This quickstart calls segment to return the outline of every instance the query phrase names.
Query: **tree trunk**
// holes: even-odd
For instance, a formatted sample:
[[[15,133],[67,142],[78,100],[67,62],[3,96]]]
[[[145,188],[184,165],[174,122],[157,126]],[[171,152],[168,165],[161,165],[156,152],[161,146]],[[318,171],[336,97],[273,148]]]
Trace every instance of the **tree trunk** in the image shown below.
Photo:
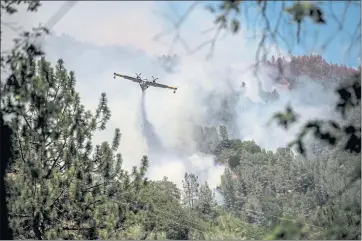
[[[6,202],[6,185],[5,187],[6,170],[11,158],[11,137],[12,131],[10,127],[4,123],[2,114],[0,114],[0,137],[1,135],[0,143],[1,149],[0,153],[1,157],[0,159],[1,167],[1,181],[0,185],[1,185],[0,189],[1,189],[0,197],[1,229],[1,240],[13,240],[12,232],[9,226],[8,216],[8,212]]]

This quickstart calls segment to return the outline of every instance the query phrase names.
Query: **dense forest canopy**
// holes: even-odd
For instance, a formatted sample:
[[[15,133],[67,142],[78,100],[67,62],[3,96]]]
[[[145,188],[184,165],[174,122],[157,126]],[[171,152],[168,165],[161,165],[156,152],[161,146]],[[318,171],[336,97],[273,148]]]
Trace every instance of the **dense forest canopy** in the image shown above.
[[[252,239],[361,239],[361,165],[360,146],[352,145],[360,136],[360,97],[357,92],[358,86],[352,85],[357,100],[353,101],[343,97],[343,88],[337,91],[345,102],[337,103],[338,108],[348,104],[352,107],[328,126],[308,124],[315,129],[314,136],[308,136],[306,148],[308,155],[291,147],[281,146],[275,150],[269,149],[237,132],[238,126],[235,110],[243,96],[243,91],[236,91],[216,101],[213,94],[206,96],[204,101],[217,105],[209,114],[215,118],[206,125],[194,125],[191,138],[195,143],[196,153],[212,157],[214,166],[223,167],[223,172],[215,190],[210,183],[199,179],[198,173],[188,171],[184,173],[181,186],[173,182],[168,175],[157,181],[146,177],[156,155],[140,156],[139,161],[130,171],[126,171],[122,154],[119,150],[120,145],[128,140],[122,136],[120,128],[114,128],[113,139],[96,144],[94,140],[95,133],[105,131],[113,115],[106,93],[100,93],[99,103],[92,112],[86,108],[76,88],[77,70],[70,71],[62,58],[53,63],[30,41],[26,41],[2,58],[2,65],[10,68],[10,74],[1,80],[1,132],[6,139],[7,165],[5,172],[7,212],[11,237],[17,239],[165,239],[183,240]],[[271,105],[288,94],[303,87],[303,80],[313,81],[322,86],[323,91],[333,91],[333,87],[344,84],[355,75],[360,76],[360,70],[328,63],[320,56],[295,56],[288,60],[273,57],[262,65],[275,80],[280,92],[259,89],[264,105]],[[166,148],[155,134],[152,124],[147,118],[145,100],[142,94],[141,110],[143,133],[153,151],[163,155]],[[177,56],[164,55],[158,58],[159,64],[169,72],[176,71],[178,65],[182,64]],[[323,128],[341,130],[337,137],[330,136]],[[14,11],[13,1],[0,6],[8,12]],[[30,3],[29,8],[31,12],[39,6]],[[242,84],[241,89],[250,87]],[[278,71],[282,65],[284,72]],[[25,41],[29,34],[24,34]],[[250,128],[254,123],[248,123]]]

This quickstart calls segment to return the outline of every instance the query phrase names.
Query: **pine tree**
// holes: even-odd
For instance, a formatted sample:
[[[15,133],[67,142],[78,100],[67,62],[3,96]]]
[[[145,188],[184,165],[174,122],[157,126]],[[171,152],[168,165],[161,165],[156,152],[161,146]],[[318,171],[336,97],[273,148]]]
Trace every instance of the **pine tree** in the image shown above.
[[[180,200],[180,191],[175,184],[171,182],[165,177],[160,181],[150,181],[147,187],[143,189],[140,196],[142,205],[148,206],[147,211],[139,215],[137,219],[137,223],[142,225],[145,232],[145,239],[152,239],[160,235],[164,234],[166,239],[176,239],[180,240],[185,239],[189,239],[190,223],[190,215],[187,214],[188,209],[183,209]]]
[[[0,188],[1,190],[0,200],[1,226],[1,239],[6,239],[10,240],[13,239],[12,231],[9,227],[8,211],[6,198],[8,194],[7,188],[5,184],[6,180],[6,169],[8,168],[9,162],[13,159],[12,150],[12,131],[8,123],[5,123],[4,116],[5,112],[4,111],[7,106],[3,101],[3,91],[4,83],[12,79],[12,71],[21,63],[27,62],[28,59],[32,59],[38,55],[42,54],[42,52],[29,42],[34,36],[41,36],[48,31],[44,28],[34,28],[32,32],[24,32],[14,41],[14,45],[10,52],[4,51],[1,52],[1,61],[2,77],[0,85],[2,90],[0,122],[1,144],[1,162],[0,166],[1,170],[0,173],[2,179]],[[21,5],[25,6],[27,12],[36,12],[41,4],[39,0],[35,0],[33,1],[7,1],[1,3],[1,13],[4,20],[8,15],[12,15],[18,12],[18,7]],[[6,81],[3,81],[8,72],[4,71],[10,69],[10,78],[6,78]],[[21,85],[14,85],[13,88],[16,91],[22,88]],[[5,26],[5,21],[0,24]],[[1,30],[1,37],[3,37],[2,32]],[[25,77],[24,80],[28,80]],[[12,108],[8,108],[8,110]]]
[[[108,238],[114,236],[114,231],[120,228],[124,222],[125,217],[130,205],[124,202],[126,197],[138,192],[144,182],[144,177],[148,164],[148,159],[144,158],[140,169],[134,168],[133,173],[129,174],[121,169],[122,157],[117,151],[121,135],[120,130],[116,129],[112,143],[104,142],[93,149],[92,136],[97,129],[104,130],[111,114],[107,104],[106,94],[102,94],[99,105],[94,114],[81,105],[79,95],[75,90],[76,81],[74,72],[65,70],[63,60],[58,60],[56,67],[52,68],[49,62],[43,58],[36,63],[30,60],[29,68],[33,73],[28,82],[24,83],[23,91],[13,92],[11,88],[6,89],[5,95],[8,107],[18,106],[17,113],[20,118],[10,118],[10,123],[14,132],[13,140],[14,156],[9,171],[9,179],[8,184],[10,188],[9,210],[12,230],[15,238],[24,239],[81,239]],[[22,71],[14,71],[13,80],[27,74]]]
[[[200,186],[200,187],[197,204],[196,205],[196,210],[198,211],[199,217],[203,218],[205,220],[209,221],[214,218],[216,217],[216,211],[215,209],[217,205],[215,198],[215,195],[210,188],[207,182],[204,183],[204,184]]]
[[[191,173],[185,173],[184,178],[183,182],[182,180],[183,186],[183,201],[184,205],[190,209],[190,210],[195,208],[195,205],[198,197],[199,191],[199,184],[197,180],[198,178],[197,176]]]
[[[234,206],[236,202],[236,195],[235,197],[236,190],[235,183],[234,183],[231,171],[228,169],[226,169],[224,174],[225,175],[221,176],[221,184],[219,188],[218,188],[221,194],[223,195],[224,199],[224,204],[227,209],[232,209]]]
[[[228,134],[228,132],[225,126],[224,125],[220,125],[219,130],[220,135],[221,139],[221,146],[224,148],[229,148],[231,144]]]

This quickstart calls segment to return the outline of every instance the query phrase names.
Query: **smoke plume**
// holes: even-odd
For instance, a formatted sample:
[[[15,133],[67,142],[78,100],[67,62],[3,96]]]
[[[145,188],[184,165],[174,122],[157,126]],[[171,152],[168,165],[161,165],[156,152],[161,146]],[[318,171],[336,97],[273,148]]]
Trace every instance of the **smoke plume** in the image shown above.
[[[179,65],[174,72],[170,73],[157,64],[157,56],[149,56],[142,52],[129,47],[111,46],[99,46],[81,43],[69,37],[63,36],[50,38],[47,52],[49,58],[53,63],[59,58],[63,58],[68,69],[75,70],[77,81],[77,88],[87,108],[94,109],[98,101],[97,95],[103,92],[107,93],[112,116],[106,130],[97,134],[94,138],[94,142],[111,140],[114,128],[119,127],[123,136],[120,148],[124,158],[124,167],[128,169],[139,164],[141,157],[147,153],[151,164],[147,175],[152,179],[158,180],[165,176],[180,186],[185,172],[195,173],[201,182],[208,181],[213,189],[219,184],[224,167],[215,165],[213,156],[202,154],[197,149],[193,134],[195,126],[217,126],[221,124],[228,124],[231,137],[246,140],[252,139],[263,148],[271,150],[287,145],[295,136],[299,129],[299,124],[287,131],[275,124],[266,125],[274,112],[283,110],[287,104],[291,104],[300,116],[300,121],[317,118],[330,118],[333,114],[332,110],[336,96],[332,91],[327,91],[315,80],[305,77],[298,80],[304,83],[301,87],[291,91],[286,90],[271,79],[265,69],[259,67],[258,76],[254,75],[253,70],[246,68],[253,63],[254,58],[246,58],[242,61],[229,62],[223,57],[213,59],[209,61],[191,56],[179,58]],[[133,82],[119,78],[112,79],[113,71],[132,76],[136,73],[142,72],[142,78],[159,77],[158,82],[180,88],[175,95],[170,90],[150,87],[146,90],[147,96],[143,93],[140,100],[140,87]],[[281,99],[274,101],[267,101],[261,96],[262,91],[270,92],[274,89],[278,90]],[[249,49],[240,49],[240,56],[248,56]],[[77,46],[77,58],[74,58],[74,48],[63,46]],[[244,81],[246,87],[240,87]]]
[[[142,91],[141,98],[140,113],[141,111],[141,125],[142,133],[146,140],[147,145],[151,153],[157,153],[162,152],[163,148],[162,147],[162,143],[161,141],[155,132],[154,127],[149,121],[147,117],[145,106],[145,91]]]

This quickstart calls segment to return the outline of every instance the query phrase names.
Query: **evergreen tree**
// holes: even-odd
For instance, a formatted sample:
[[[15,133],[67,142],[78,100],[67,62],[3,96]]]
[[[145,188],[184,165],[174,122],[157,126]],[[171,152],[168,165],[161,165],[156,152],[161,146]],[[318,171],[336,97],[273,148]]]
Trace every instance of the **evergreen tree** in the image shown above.
[[[199,184],[197,180],[198,178],[197,176],[191,173],[185,173],[184,178],[183,182],[182,180],[183,188],[183,202],[186,207],[190,209],[190,210],[195,208],[195,205],[198,198],[199,190]]]
[[[209,187],[207,182],[204,183],[204,184],[200,186],[199,195],[196,207],[199,217],[207,221],[210,221],[216,217],[216,208],[217,204],[215,199],[215,195]]]
[[[165,177],[160,181],[150,181],[147,186],[147,188],[144,188],[140,194],[140,203],[146,207],[147,213],[145,213],[143,217],[140,217],[139,223],[145,223],[145,231],[149,237],[150,233],[165,232],[173,225],[171,221],[180,221],[175,219],[168,216],[178,213],[182,216],[182,207],[180,201],[180,191],[175,184],[169,181],[167,177]]]
[[[220,145],[224,148],[229,148],[231,146],[231,142],[230,142],[228,133],[227,129],[224,125],[220,125],[219,128],[219,132],[221,140]]]
[[[91,136],[98,129],[104,130],[110,117],[110,111],[107,106],[106,94],[102,94],[100,103],[94,114],[87,110],[81,105],[79,95],[75,90],[75,73],[66,71],[63,61],[59,60],[54,68],[43,58],[36,63],[31,61],[30,69],[34,74],[28,83],[24,83],[27,90],[13,94],[10,87],[5,94],[7,106],[12,106],[21,101],[25,105],[19,105],[18,113],[21,118],[10,118],[10,123],[14,131],[13,140],[15,154],[8,172],[10,177],[8,181],[10,199],[9,204],[11,226],[15,238],[26,239],[83,239],[106,238],[111,237],[122,224],[125,216],[124,208],[128,206],[122,203],[128,192],[137,192],[143,184],[144,175],[148,164],[147,158],[142,159],[142,165],[139,171],[135,167],[133,173],[129,174],[121,169],[122,159],[121,154],[116,154],[120,139],[120,130],[116,129],[112,143],[105,142],[93,148]],[[25,74],[18,70],[13,77]]]
[[[220,192],[223,196],[224,200],[224,204],[227,209],[232,209],[234,206],[236,201],[235,190],[235,185],[233,179],[232,174],[230,170],[226,169],[224,174],[221,178],[221,184],[219,188],[218,188]]]
[[[5,120],[5,109],[7,109],[7,113],[10,113],[16,116],[17,112],[13,112],[18,108],[15,106],[8,106],[3,102],[4,92],[4,86],[8,86],[9,82],[12,84],[13,76],[13,72],[17,67],[22,66],[24,70],[26,69],[28,60],[43,54],[34,44],[30,43],[30,40],[35,37],[40,36],[47,32],[46,28],[38,27],[40,28],[35,28],[30,32],[22,32],[14,41],[14,45],[11,51],[1,51],[1,66],[2,76],[0,85],[2,95],[1,96],[0,132],[1,134],[1,161],[0,166],[1,180],[0,185],[1,193],[0,198],[1,228],[1,239],[13,239],[12,231],[9,227],[9,222],[7,204],[7,200],[8,193],[6,185],[6,170],[8,166],[13,158],[12,149],[12,130],[9,124]],[[18,9],[21,5],[26,8],[26,12],[36,12],[41,4],[39,0],[29,1],[3,1],[1,4],[1,13],[2,19],[14,14],[18,12]],[[22,85],[18,83],[12,86],[14,92],[16,92],[22,89]],[[28,75],[23,74],[21,82],[25,82],[28,81]],[[3,28],[6,23],[5,21],[1,21],[1,27]],[[1,29],[1,38],[3,38],[3,32]],[[32,74],[31,73],[24,71],[24,73]]]

